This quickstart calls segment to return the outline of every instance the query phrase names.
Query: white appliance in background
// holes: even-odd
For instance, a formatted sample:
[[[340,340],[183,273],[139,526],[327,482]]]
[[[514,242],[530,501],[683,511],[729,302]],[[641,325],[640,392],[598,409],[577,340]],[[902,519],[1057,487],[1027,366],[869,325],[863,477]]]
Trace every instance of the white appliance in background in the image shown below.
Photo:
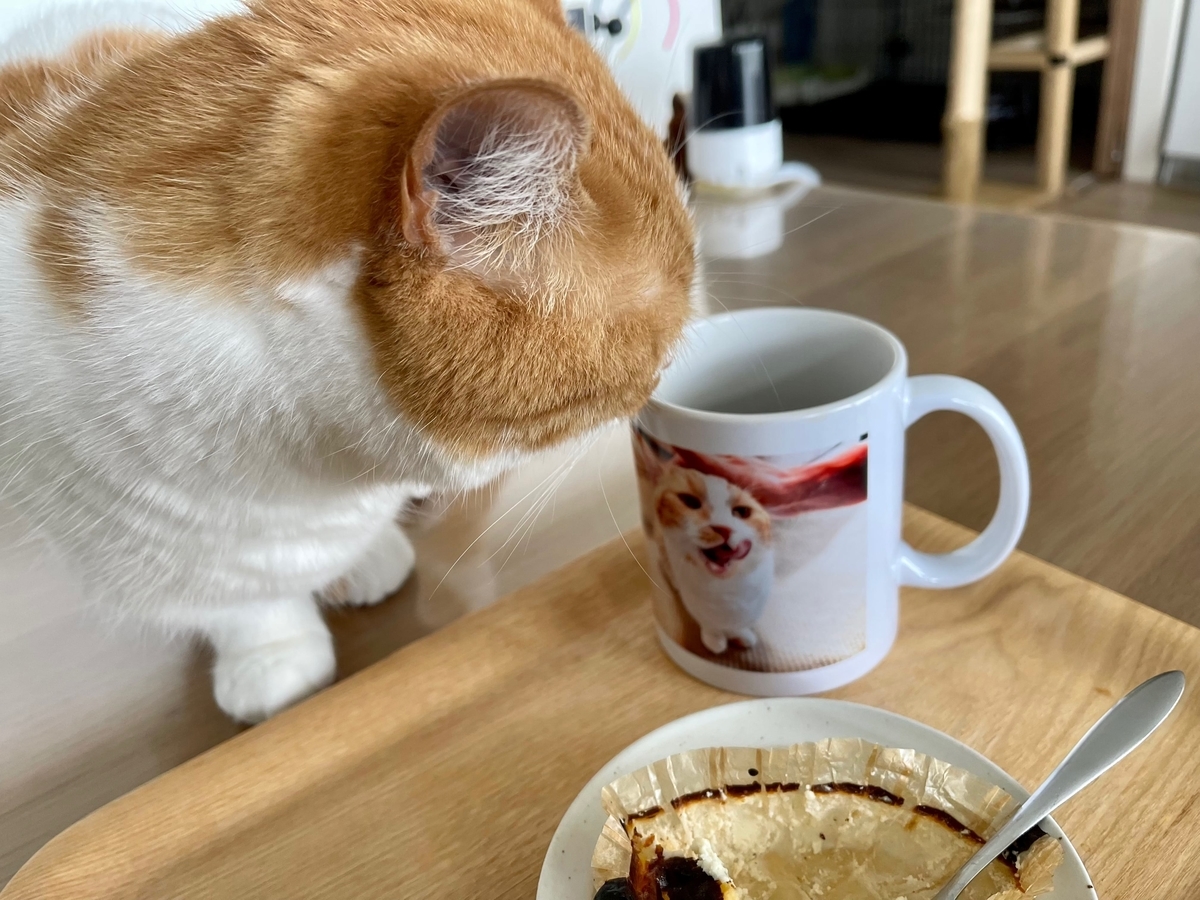
[[[694,50],[694,80],[689,113],[688,170],[700,188],[707,187],[743,194],[795,183],[820,184],[819,176],[810,165],[783,162],[783,128],[775,110],[766,39],[754,35],[720,41]]]
[[[672,115],[672,98],[676,93],[689,94],[692,88],[693,52],[695,47],[721,38],[720,0],[564,0],[564,9],[569,22],[587,35],[600,54],[608,61],[615,78],[639,113],[665,140]]]
[[[694,207],[702,251],[708,257],[749,259],[773,253],[783,245],[787,211],[822,181],[814,168],[800,162],[784,162],[782,124],[775,111],[767,46],[764,38],[751,36],[724,40],[694,50],[694,80],[689,113],[691,130],[687,145],[686,164],[695,186]]]

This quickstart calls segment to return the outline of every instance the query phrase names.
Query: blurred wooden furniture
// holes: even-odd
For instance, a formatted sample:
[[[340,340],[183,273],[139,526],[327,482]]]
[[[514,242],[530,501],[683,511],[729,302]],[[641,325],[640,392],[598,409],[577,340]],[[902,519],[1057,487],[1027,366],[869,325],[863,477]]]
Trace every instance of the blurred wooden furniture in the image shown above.
[[[53,840],[0,893],[0,900],[127,900],[134,898],[249,900],[283,897],[428,900],[532,898],[550,835],[576,793],[598,768],[632,740],[680,715],[737,698],[688,678],[665,659],[652,633],[642,537],[632,532],[487,609],[412,645],[329,690],[106,806]],[[1114,699],[1148,676],[1171,667],[1183,669],[1193,684],[1170,722],[1094,788],[1068,803],[1056,817],[1083,857],[1101,898],[1194,898],[1200,837],[1200,631],[1030,557],[1019,553],[983,583],[953,592],[906,592],[898,644],[878,670],[832,695],[900,712],[938,727],[983,752],[1026,785],[1036,784]],[[945,549],[968,540],[969,531],[912,508],[907,533],[921,546]]]
[[[1079,39],[1079,0],[1047,0],[1045,29],[993,41],[991,35],[993,0],[956,0],[948,98],[943,127],[945,137],[943,185],[946,198],[958,202],[972,202],[979,194],[985,145],[987,73],[991,71],[1037,71],[1041,73],[1040,107],[1037,142],[1037,189],[1027,197],[1025,205],[1036,205],[1059,196],[1064,188],[1068,159],[1075,68],[1107,57],[1110,47],[1107,34]]]
[[[1136,59],[1142,0],[1109,0],[1109,29],[1110,47],[1104,71],[1093,168],[1093,172],[1100,178],[1119,178],[1122,173]]]

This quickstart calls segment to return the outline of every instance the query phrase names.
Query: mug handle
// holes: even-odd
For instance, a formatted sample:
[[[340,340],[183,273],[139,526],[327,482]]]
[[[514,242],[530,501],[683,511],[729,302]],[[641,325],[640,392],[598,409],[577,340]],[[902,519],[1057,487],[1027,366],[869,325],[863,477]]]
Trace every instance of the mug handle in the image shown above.
[[[930,554],[917,551],[902,540],[897,564],[900,584],[930,588],[953,588],[979,580],[997,568],[1014,549],[1023,531],[1027,517],[1030,497],[1030,477],[1027,457],[1021,437],[1010,415],[995,396],[980,385],[962,378],[944,375],[927,375],[909,378],[907,385],[905,428],[932,411],[948,410],[962,413],[980,424],[991,439],[999,463],[1000,475],[999,503],[989,524],[975,540],[963,547],[945,554]]]

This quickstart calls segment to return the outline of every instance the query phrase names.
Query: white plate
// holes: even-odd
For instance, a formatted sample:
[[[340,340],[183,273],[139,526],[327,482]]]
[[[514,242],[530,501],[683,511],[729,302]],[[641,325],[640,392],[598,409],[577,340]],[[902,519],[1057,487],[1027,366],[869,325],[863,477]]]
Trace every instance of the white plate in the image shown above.
[[[888,747],[915,749],[975,773],[1023,801],[1029,793],[988,759],[960,742],[928,726],[896,714],[853,703],[812,698],[754,699],[705,710],[669,723],[630,745],[592,778],[567,810],[549,846],[538,884],[537,900],[593,900],[591,856],[606,817],[600,804],[600,789],[617,778],[677,752],[716,746],[781,746],[833,737],[857,737]],[[1065,858],[1055,877],[1054,900],[1096,900],[1097,896],[1078,854],[1052,819],[1041,823],[1047,833],[1063,838]]]

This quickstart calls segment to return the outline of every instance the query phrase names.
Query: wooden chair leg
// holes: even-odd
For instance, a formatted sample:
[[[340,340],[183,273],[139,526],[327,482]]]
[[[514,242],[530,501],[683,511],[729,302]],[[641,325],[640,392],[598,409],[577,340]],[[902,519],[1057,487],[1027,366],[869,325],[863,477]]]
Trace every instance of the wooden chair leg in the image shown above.
[[[1074,68],[1066,63],[1043,71],[1041,76],[1040,109],[1037,139],[1037,159],[1038,185],[1041,192],[1055,196],[1063,192],[1069,159],[1070,133],[1074,79]]]
[[[1142,0],[1110,0],[1110,20],[1109,24],[1110,52],[1104,64],[1103,83],[1094,157],[1094,172],[1099,177],[1115,178],[1121,176],[1126,142],[1126,127],[1130,109]]]
[[[948,200],[968,202],[975,198],[982,172],[983,161],[988,54],[991,40],[992,0],[955,0],[954,31],[949,77],[947,106],[943,122],[943,191]]]
[[[975,199],[982,176],[982,165],[984,146],[984,125],[982,121],[964,119],[954,122],[948,118],[943,124],[943,193],[946,198],[955,202],[970,202]]]
[[[1041,77],[1040,108],[1037,148],[1038,182],[1041,192],[1057,196],[1064,189],[1069,155],[1070,129],[1073,100],[1074,72],[1069,56],[1078,36],[1079,0],[1049,0],[1047,5],[1045,35],[1047,61]]]

